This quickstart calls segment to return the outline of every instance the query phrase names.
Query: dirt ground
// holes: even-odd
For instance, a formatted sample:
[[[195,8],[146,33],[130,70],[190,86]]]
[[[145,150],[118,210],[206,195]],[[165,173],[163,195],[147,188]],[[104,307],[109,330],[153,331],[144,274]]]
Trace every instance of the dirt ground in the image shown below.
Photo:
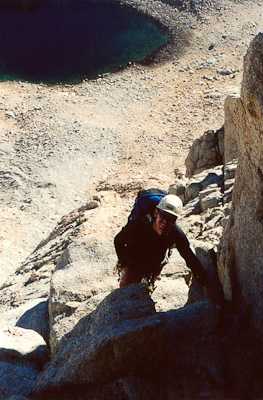
[[[79,84],[47,86],[43,84],[32,84],[24,82],[0,82],[0,150],[1,158],[0,181],[0,219],[1,223],[0,244],[0,266],[3,275],[18,266],[25,258],[51,230],[62,216],[86,201],[95,188],[106,189],[112,188],[118,191],[157,186],[167,189],[174,181],[177,171],[184,171],[184,161],[193,142],[207,130],[217,130],[224,124],[224,102],[227,95],[240,90],[243,59],[250,41],[262,28],[263,6],[261,1],[234,2],[227,0],[221,2],[220,8],[189,24],[189,45],[185,47],[183,54],[164,63],[150,66],[133,65],[122,71]]]

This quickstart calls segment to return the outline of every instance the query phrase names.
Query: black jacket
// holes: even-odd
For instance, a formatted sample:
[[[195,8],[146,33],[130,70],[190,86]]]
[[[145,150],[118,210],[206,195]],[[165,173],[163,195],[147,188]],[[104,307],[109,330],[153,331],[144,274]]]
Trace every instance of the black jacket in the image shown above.
[[[181,255],[185,260],[187,265],[192,271],[195,277],[204,285],[206,282],[206,274],[200,262],[191,249],[187,238],[181,228],[174,224],[170,231],[160,236],[153,230],[153,223],[152,218],[148,217],[141,221],[129,222],[115,237],[114,242],[119,261],[123,267],[128,266],[137,277],[149,276],[152,272],[155,276],[160,273],[169,248],[176,247]]]

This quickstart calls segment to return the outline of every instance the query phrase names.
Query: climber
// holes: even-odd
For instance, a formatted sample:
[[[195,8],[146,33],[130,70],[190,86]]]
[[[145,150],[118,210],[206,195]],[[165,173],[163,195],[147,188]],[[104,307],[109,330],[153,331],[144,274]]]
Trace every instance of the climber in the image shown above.
[[[154,207],[153,212],[142,217],[130,218],[127,224],[116,236],[114,240],[115,247],[118,258],[118,262],[115,268],[115,274],[119,268],[120,274],[120,287],[133,283],[141,282],[143,278],[157,280],[163,267],[167,263],[172,247],[176,247],[181,255],[185,260],[188,267],[192,270],[193,274],[209,294],[209,297],[213,297],[213,289],[209,288],[207,276],[199,260],[190,248],[189,242],[186,236],[176,223],[177,218],[181,212],[183,207],[181,199],[174,195],[169,194],[162,197],[158,204]],[[153,188],[147,191],[154,191]],[[140,197],[140,191],[138,197]]]

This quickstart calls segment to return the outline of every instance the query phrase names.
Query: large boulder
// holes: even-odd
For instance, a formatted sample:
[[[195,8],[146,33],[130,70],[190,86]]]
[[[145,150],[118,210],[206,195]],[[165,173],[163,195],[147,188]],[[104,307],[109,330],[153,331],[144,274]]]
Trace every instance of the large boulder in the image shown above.
[[[54,351],[52,360],[38,377],[32,394],[37,399],[73,398],[76,391],[82,399],[97,400],[106,398],[110,400],[125,399],[181,398],[195,398],[205,391],[212,399],[214,394],[222,393],[225,383],[223,376],[224,360],[218,334],[218,326],[220,322],[220,314],[217,308],[208,301],[202,302],[176,310],[159,313],[155,312],[154,303],[148,295],[144,284],[134,284],[116,290],[103,300],[96,310],[80,320],[73,330],[62,338]]]
[[[224,388],[225,383],[224,378],[224,362],[222,350],[218,335],[218,326],[220,322],[220,316],[217,309],[208,301],[202,301],[177,310],[172,310],[166,313],[162,314],[162,320],[164,327],[166,347],[165,372],[165,379],[164,392],[161,398],[176,399],[195,399],[203,397],[205,392],[205,397],[210,399],[221,398]]]
[[[32,330],[15,327],[16,328],[4,328],[0,333],[0,361],[15,362],[13,361],[19,362],[30,363],[36,367],[41,368],[49,359],[49,352],[46,344],[42,337],[39,334]]]
[[[89,202],[84,206],[79,208],[64,216],[47,238],[40,243],[35,250],[5,282],[0,288],[1,291],[0,302],[2,313],[0,317],[0,323],[8,324],[8,320],[12,319],[15,323],[26,311],[30,311],[24,317],[20,324],[26,324],[29,328],[34,329],[46,337],[47,330],[47,326],[44,322],[46,311],[46,307],[47,303],[40,305],[36,308],[37,304],[48,299],[50,288],[50,278],[59,258],[67,246],[76,239],[81,228],[89,218],[91,213],[95,213],[98,206],[96,202]]]
[[[51,280],[50,296],[49,301],[50,328],[50,341],[52,349],[61,335],[60,330],[57,325],[54,330],[52,326],[56,324],[61,326],[61,320],[72,315],[81,304],[94,296],[99,295],[104,293],[104,297],[111,291],[117,288],[117,280],[112,271],[114,263],[113,254],[106,254],[104,244],[95,240],[90,239],[88,243],[73,243],[66,249],[59,260]],[[87,314],[86,308],[83,308],[83,315],[79,312],[78,314],[80,318]],[[73,327],[69,323],[69,331]],[[95,309],[98,304],[95,302]],[[100,301],[104,298],[100,296]]]
[[[48,315],[48,302],[42,298],[38,298],[36,299],[30,300],[19,306],[8,310],[1,314],[0,321],[4,326],[13,327],[17,326],[18,327],[33,330],[43,337],[47,343],[49,338]]]
[[[186,176],[190,177],[203,171],[216,166],[217,165],[223,164],[224,150],[224,128],[222,128],[216,132],[211,130],[204,133],[202,137],[195,140],[193,144],[185,161],[186,169]]]
[[[38,372],[35,368],[29,365],[15,365],[11,363],[0,361],[0,400],[12,399],[15,395],[19,396],[17,400],[21,398],[23,399],[22,395],[26,396],[30,394]],[[16,397],[13,398],[16,399]]]
[[[48,318],[48,303],[46,300],[42,301],[43,300],[38,300],[35,306],[29,308],[20,317],[17,321],[16,326],[23,328],[32,330],[36,332],[43,337],[46,342],[48,342],[48,325],[49,327]]]
[[[157,300],[156,301],[156,311],[167,311],[173,309],[177,309],[186,305],[188,300],[189,287],[188,286],[183,278],[174,279],[170,279],[163,276],[160,281],[157,282],[156,288],[152,296],[153,301]]]
[[[49,359],[49,351],[47,345],[44,340],[39,334],[32,330],[15,327],[5,327],[1,326],[0,337],[0,400],[8,399],[13,395],[30,395],[34,383],[39,372]]]
[[[191,271],[186,265],[185,261],[180,255],[177,249],[173,249],[172,254],[169,259],[169,262],[163,268],[160,276],[161,280],[157,280],[155,285],[156,287],[152,295],[152,298],[155,303],[156,310],[160,312],[167,311],[173,309],[177,309],[187,304],[188,300],[189,286]]]
[[[237,309],[248,312],[251,316],[251,326],[262,335],[263,328],[263,298],[262,294],[263,280],[263,163],[263,44],[263,33],[256,35],[250,46],[244,60],[244,73],[240,100],[236,102],[235,113],[235,123],[238,128],[238,145],[239,159],[233,195],[233,201],[231,213],[221,246],[219,260],[220,274],[226,296],[234,301]]]
[[[115,289],[117,285],[116,279],[112,273],[113,265],[113,259],[104,252],[103,244],[95,241],[91,241],[88,243],[74,243],[69,246],[62,255],[56,267],[51,280],[51,286],[49,304],[49,310],[53,317],[67,311],[71,302],[80,303],[99,293]]]
[[[50,328],[50,340],[51,350],[58,344],[62,337],[72,330],[77,323],[78,323],[80,319],[94,311],[100,303],[109,293],[107,292],[102,292],[102,293],[95,295],[91,297],[87,300],[80,303],[69,303],[69,307],[67,311],[57,316],[52,320],[53,322]]]
[[[144,284],[134,284],[116,290],[106,297],[94,312],[81,319],[72,331],[63,337],[55,349],[52,361],[38,378],[35,388],[35,393],[47,392],[55,390],[59,391],[66,387],[87,386],[101,382],[111,381],[129,374],[146,376],[158,367],[162,356],[163,343],[162,339],[161,322],[155,310],[154,304],[150,297]]]

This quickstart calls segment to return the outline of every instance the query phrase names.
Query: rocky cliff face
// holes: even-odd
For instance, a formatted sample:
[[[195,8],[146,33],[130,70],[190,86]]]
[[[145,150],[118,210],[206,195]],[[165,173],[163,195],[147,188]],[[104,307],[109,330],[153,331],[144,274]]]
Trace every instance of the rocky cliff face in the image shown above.
[[[1,287],[1,323],[2,339],[1,348],[2,373],[0,384],[3,388],[3,400],[12,394],[21,393],[28,395],[33,391],[34,399],[75,399],[75,392],[81,393],[79,399],[152,399],[175,395],[181,398],[192,398],[205,389],[210,396],[222,396],[228,382],[224,375],[229,359],[224,353],[226,349],[224,343],[225,332],[217,328],[223,323],[219,310],[208,301],[204,302],[201,288],[193,281],[189,270],[176,250],[165,267],[151,300],[144,286],[139,284],[115,290],[118,286],[117,280],[111,271],[117,259],[113,247],[113,237],[125,222],[139,188],[132,185],[105,188],[101,183],[89,202],[62,218],[56,227],[31,255]],[[197,254],[213,280],[216,257],[215,250],[221,235],[226,211],[230,207],[224,192],[224,187],[232,188],[233,178],[229,180],[228,166],[221,165],[204,171],[188,180],[181,178],[177,184],[171,186],[171,191],[181,190],[185,206],[179,225],[183,227],[194,246]],[[30,349],[25,348],[25,341],[30,341]],[[216,156],[211,164],[216,165],[218,161]],[[43,373],[38,372],[46,364]],[[52,362],[46,363],[50,356]],[[233,161],[233,172],[236,165]]]
[[[262,286],[263,282],[263,261],[262,257],[263,249],[263,140],[263,34],[259,34],[251,43],[244,61],[244,73],[240,100],[235,103],[234,121],[238,134],[238,142],[239,160],[233,196],[233,204],[229,222],[222,241],[219,259],[220,273],[226,296],[234,301],[236,308],[251,314],[251,327],[262,334],[263,308]]]

